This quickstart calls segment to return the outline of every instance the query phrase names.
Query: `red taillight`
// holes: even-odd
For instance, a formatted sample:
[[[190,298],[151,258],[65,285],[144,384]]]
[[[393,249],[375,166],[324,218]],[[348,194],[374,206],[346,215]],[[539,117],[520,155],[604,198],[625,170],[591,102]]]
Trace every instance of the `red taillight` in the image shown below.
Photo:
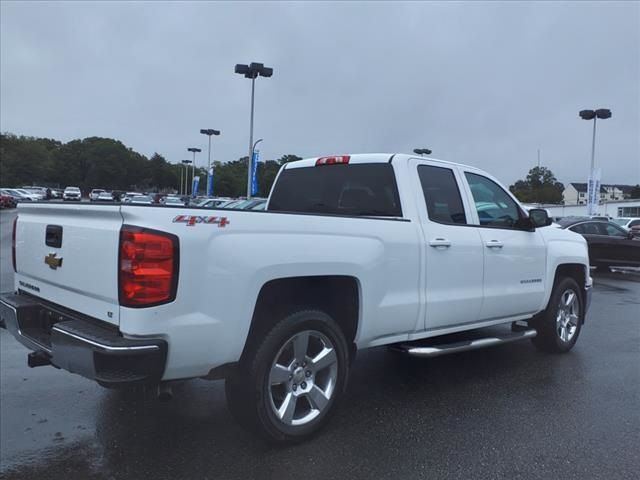
[[[125,225],[120,231],[119,264],[119,297],[120,305],[130,307],[146,307],[170,302],[175,299],[177,286],[179,262],[179,249],[177,236],[167,233]]]
[[[324,165],[347,164],[349,163],[350,157],[349,155],[341,155],[339,156],[334,156],[322,157],[318,158],[315,165],[318,166]]]
[[[16,261],[16,238],[17,222],[18,218],[17,215],[13,222],[12,233],[12,264],[14,272],[17,272]]]

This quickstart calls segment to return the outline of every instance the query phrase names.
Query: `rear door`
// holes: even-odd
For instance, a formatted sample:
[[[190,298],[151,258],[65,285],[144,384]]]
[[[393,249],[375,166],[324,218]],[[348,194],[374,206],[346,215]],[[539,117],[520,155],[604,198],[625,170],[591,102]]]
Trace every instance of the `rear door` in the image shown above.
[[[410,171],[414,174],[418,184],[418,211],[425,239],[423,264],[426,274],[425,290],[426,302],[425,329],[431,330],[457,326],[476,322],[479,317],[483,295],[483,248],[477,227],[470,225],[468,205],[464,202],[458,184],[460,180],[457,168],[440,163],[416,159],[412,161]]]
[[[601,222],[597,225],[603,238],[607,254],[606,258],[612,261],[612,263],[622,266],[625,265],[636,265],[640,263],[640,241],[629,238],[629,232],[623,229],[617,225],[610,222]]]
[[[119,322],[118,281],[118,259],[119,235],[122,222],[119,206],[103,206],[46,204],[23,205],[19,208],[16,232],[16,266],[15,287],[19,290],[92,317],[115,324]]]
[[[466,193],[475,206],[471,223],[476,225],[481,236],[484,254],[484,298],[479,318],[485,321],[533,313],[539,310],[545,292],[546,272],[546,246],[540,232],[522,230],[520,222],[526,215],[507,191],[494,180],[478,172],[464,170]]]

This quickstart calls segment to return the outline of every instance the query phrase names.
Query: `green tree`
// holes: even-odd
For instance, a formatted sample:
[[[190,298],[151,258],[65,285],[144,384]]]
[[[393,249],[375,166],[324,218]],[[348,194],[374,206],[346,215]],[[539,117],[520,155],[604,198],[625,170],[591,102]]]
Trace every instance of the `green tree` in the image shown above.
[[[638,184],[630,190],[629,198],[634,199],[640,199],[640,184]]]
[[[525,180],[519,180],[509,187],[511,192],[521,201],[527,203],[540,203],[557,204],[562,203],[564,187],[562,183],[558,182],[552,171],[545,167],[540,167],[536,166],[530,170]]]

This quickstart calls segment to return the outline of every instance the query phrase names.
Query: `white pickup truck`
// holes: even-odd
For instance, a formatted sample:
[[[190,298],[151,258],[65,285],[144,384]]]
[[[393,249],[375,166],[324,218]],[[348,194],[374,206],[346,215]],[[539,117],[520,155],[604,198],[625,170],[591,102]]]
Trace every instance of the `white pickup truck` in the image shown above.
[[[307,159],[282,166],[264,211],[212,210],[175,206],[20,204],[14,230],[15,291],[1,296],[0,323],[33,352],[28,355],[29,366],[52,365],[114,387],[148,383],[166,392],[172,381],[192,378],[225,379],[228,404],[236,419],[274,441],[296,441],[307,437],[326,423],[347,383],[350,366],[358,349],[387,345],[407,356],[428,357],[530,338],[538,348],[551,352],[569,352],[578,338],[590,302],[591,282],[586,241],[578,234],[551,227],[545,210],[525,210],[497,180],[477,168],[402,154],[359,154]]]

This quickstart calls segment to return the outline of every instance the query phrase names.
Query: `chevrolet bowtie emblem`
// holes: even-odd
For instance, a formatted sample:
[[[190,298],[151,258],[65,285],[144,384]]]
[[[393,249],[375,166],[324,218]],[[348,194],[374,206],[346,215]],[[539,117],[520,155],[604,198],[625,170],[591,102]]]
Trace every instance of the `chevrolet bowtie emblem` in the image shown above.
[[[44,258],[44,263],[48,265],[51,269],[57,269],[57,268],[62,266],[62,264],[63,258],[58,258],[56,257],[57,253],[51,253]]]

